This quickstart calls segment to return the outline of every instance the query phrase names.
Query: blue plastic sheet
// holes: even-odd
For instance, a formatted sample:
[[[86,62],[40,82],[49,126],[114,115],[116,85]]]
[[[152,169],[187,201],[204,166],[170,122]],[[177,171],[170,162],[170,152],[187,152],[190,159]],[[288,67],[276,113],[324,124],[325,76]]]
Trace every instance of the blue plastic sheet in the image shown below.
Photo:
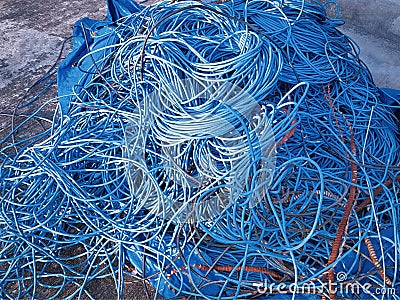
[[[59,101],[64,114],[67,112],[73,90],[78,84],[82,85],[90,80],[92,74],[86,72],[93,64],[93,60],[96,61],[99,55],[104,55],[99,52],[93,52],[88,58],[81,60],[89,53],[88,48],[92,51],[103,47],[109,45],[110,41],[106,38],[104,38],[104,34],[115,29],[114,21],[131,14],[139,12],[143,7],[133,1],[115,0],[107,0],[108,7],[108,11],[106,20],[95,20],[84,18],[75,23],[73,33],[73,48],[71,53],[60,63],[57,76]]]
[[[136,13],[142,10],[142,6],[133,1],[117,0],[107,0],[108,10],[108,19],[114,21],[131,14]]]
[[[195,272],[184,272],[188,275],[183,276],[182,280],[178,280],[177,275],[171,275],[174,269],[179,269],[185,266],[183,258],[187,260],[190,259],[191,264],[204,264],[204,261],[199,258],[193,250],[193,247],[187,244],[180,248],[181,254],[179,257],[179,252],[176,243],[166,238],[165,239],[160,246],[156,244],[148,246],[158,247],[161,252],[167,254],[171,257],[177,257],[176,261],[174,261],[175,266],[171,265],[168,270],[164,270],[162,275],[155,276],[160,270],[158,262],[155,259],[148,256],[146,258],[146,265],[145,276],[150,278],[149,280],[152,285],[157,288],[158,293],[168,299],[178,296],[174,293],[172,288],[163,277],[170,275],[172,277],[168,280],[174,284],[175,284],[175,288],[188,292],[192,290],[192,283],[198,285],[204,281],[198,274],[205,276],[207,272],[195,269]],[[133,246],[127,250],[128,260],[134,265],[137,270],[141,270],[141,274],[143,275],[142,264],[144,258],[143,255],[144,250]],[[200,291],[206,295],[215,296],[220,292],[218,286],[215,284],[211,284],[203,287]],[[223,278],[217,278],[218,275],[209,274],[207,277],[210,281],[216,281]],[[206,255],[202,255],[202,258],[206,260],[208,264],[212,264],[211,259]],[[164,259],[160,256],[160,260]]]
[[[60,65],[58,71],[58,88],[59,100],[64,114],[67,113],[74,89],[84,86],[92,78],[93,73],[87,72],[93,64],[93,61],[98,61],[99,55],[106,55],[100,51],[88,55],[89,51],[99,49],[109,45],[110,41],[109,37],[105,38],[105,33],[112,31],[115,26],[114,22],[121,18],[140,11],[144,8],[133,1],[113,0],[107,0],[108,7],[108,11],[106,20],[97,21],[86,18],[76,22],[73,33],[73,50]],[[342,271],[347,272],[349,276],[356,272],[368,270],[374,268],[370,262],[360,266],[357,261],[355,255],[352,254],[345,258],[342,263],[335,268],[336,272]],[[165,280],[160,276],[154,276],[150,281],[157,289],[160,294],[166,298],[171,298],[176,296],[172,290],[168,288]],[[142,269],[143,254],[143,249],[137,249],[132,246],[132,248],[127,249],[127,256],[129,260],[138,270]],[[381,95],[382,101],[388,105],[394,104],[400,100],[400,91],[391,89],[382,89]],[[394,232],[387,230],[381,233],[384,238],[382,245],[386,256],[395,256],[394,248],[385,241],[385,237],[389,240],[394,239]],[[152,258],[147,258],[146,268],[145,272],[147,276],[155,274],[159,271],[156,261]],[[202,280],[199,276],[194,275],[190,278],[188,277],[183,280],[185,286],[181,290],[190,290],[191,282],[198,283]],[[203,292],[209,295],[216,295],[220,292],[217,286],[211,284]],[[187,245],[181,249],[183,256],[193,255],[191,246]],[[370,238],[376,247],[378,258],[381,254],[381,246],[378,239]],[[320,298],[313,295],[296,295],[296,299],[306,299],[311,300]],[[280,295],[268,298],[274,299],[292,299],[292,295]],[[176,245],[171,244],[165,247],[164,251],[176,251]],[[192,259],[193,263],[203,263],[200,259],[194,255]],[[208,277],[211,281],[218,280],[217,275],[209,274]],[[184,265],[180,257],[175,263],[178,267]],[[367,247],[363,245],[360,250],[363,253],[368,254]],[[394,276],[389,268],[388,269],[388,276]],[[204,275],[206,272],[198,271]],[[366,295],[360,295],[363,297],[369,297]]]
[[[79,61],[88,53],[88,46],[92,51],[108,45],[107,41],[101,38],[102,34],[109,30],[113,30],[115,21],[134,13],[140,12],[144,7],[133,1],[121,0],[106,0],[108,8],[107,16],[106,20],[93,20],[86,18],[82,19],[75,23],[73,34],[73,50],[61,63],[58,70],[58,94],[63,113],[67,112],[68,106],[71,100],[70,96],[75,85],[89,80],[89,75],[83,71],[88,69],[93,64],[91,60],[86,59],[82,64],[78,65]],[[393,105],[400,102],[400,90],[385,88],[381,88],[381,98],[383,102],[389,105]],[[82,30],[86,30],[86,40],[84,35]],[[91,54],[95,56],[97,54]]]

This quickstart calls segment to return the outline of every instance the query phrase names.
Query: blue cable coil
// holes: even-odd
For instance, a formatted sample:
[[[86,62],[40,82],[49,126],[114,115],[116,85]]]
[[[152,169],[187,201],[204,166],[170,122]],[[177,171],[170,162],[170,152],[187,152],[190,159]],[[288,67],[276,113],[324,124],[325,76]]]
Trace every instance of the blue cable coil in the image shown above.
[[[394,114],[400,105],[394,93],[386,93],[376,87],[368,70],[359,58],[359,47],[336,27],[344,23],[336,16],[329,18],[326,12],[327,4],[339,8],[335,2],[233,0],[209,3],[191,1],[158,3],[145,8],[130,1],[109,1],[109,19],[102,21],[82,20],[75,25],[74,49],[58,68],[59,102],[51,128],[36,136],[10,144],[6,142],[24,123],[19,125],[3,140],[0,155],[0,291],[2,299],[57,299],[94,298],[87,286],[96,279],[112,277],[119,300],[123,297],[125,275],[148,280],[164,298],[211,299],[317,299],[322,298],[381,299],[378,288],[394,299],[400,299],[399,286],[399,202],[400,160],[399,123]],[[353,288],[328,290],[332,273],[334,277],[333,285]],[[41,106],[30,118],[37,118],[50,101]],[[305,286],[314,286],[310,293],[300,289]],[[354,293],[354,285],[362,288]]]

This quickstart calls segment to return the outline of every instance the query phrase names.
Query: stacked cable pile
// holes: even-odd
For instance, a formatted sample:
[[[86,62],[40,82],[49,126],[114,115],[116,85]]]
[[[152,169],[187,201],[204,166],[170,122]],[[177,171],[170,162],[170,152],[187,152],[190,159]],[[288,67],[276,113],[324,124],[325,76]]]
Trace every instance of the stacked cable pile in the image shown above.
[[[347,272],[343,282],[376,287],[399,287],[399,210],[400,149],[397,124],[391,107],[380,102],[380,93],[367,69],[358,59],[358,50],[348,37],[337,31],[340,19],[327,17],[324,5],[300,1],[239,1],[218,3],[184,2],[163,2],[105,25],[107,29],[89,37],[107,44],[100,47],[93,46],[77,65],[82,75],[69,96],[68,110],[55,113],[52,128],[27,143],[3,147],[1,154],[0,187],[0,285],[2,298],[78,298],[91,295],[87,286],[97,278],[113,277],[119,298],[123,296],[124,274],[148,279],[160,294],[167,298],[180,297],[218,299],[261,297],[292,297],[289,284],[314,284],[313,296],[357,298],[350,290],[329,290],[328,283],[337,284],[340,272]],[[8,154],[13,146],[18,148],[18,154]]]

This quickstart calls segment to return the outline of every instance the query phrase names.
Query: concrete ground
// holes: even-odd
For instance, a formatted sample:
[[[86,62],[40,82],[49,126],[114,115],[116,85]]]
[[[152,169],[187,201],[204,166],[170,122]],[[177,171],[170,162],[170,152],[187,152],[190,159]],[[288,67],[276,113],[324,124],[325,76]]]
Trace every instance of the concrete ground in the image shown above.
[[[341,16],[345,19],[346,24],[340,29],[351,37],[357,42],[361,49],[361,58],[371,70],[376,84],[381,87],[387,87],[396,89],[400,89],[400,0],[337,0],[341,7],[342,12]]]
[[[0,139],[10,130],[11,116],[15,106],[21,101],[27,87],[45,74],[48,69],[52,66],[58,56],[62,42],[71,35],[74,22],[83,17],[98,19],[105,18],[106,9],[105,0],[44,0],[40,1],[22,0],[0,0]],[[342,8],[341,16],[348,22],[341,30],[350,35],[361,46],[361,57],[370,68],[377,84],[382,87],[400,88],[400,0],[337,0]],[[100,280],[91,286],[95,299],[113,299],[117,296],[110,287],[113,283],[109,280]],[[142,283],[127,283],[125,299],[146,299]],[[47,98],[55,96],[57,90],[53,89],[48,93]],[[47,109],[50,116],[54,105]]]

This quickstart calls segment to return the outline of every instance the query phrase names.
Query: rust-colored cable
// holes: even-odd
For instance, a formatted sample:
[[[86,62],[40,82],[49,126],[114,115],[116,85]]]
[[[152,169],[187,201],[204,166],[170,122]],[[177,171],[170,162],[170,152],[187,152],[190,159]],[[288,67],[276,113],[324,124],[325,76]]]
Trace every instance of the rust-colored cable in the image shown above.
[[[348,200],[345,206],[342,218],[338,226],[336,236],[333,243],[331,252],[330,256],[328,260],[328,265],[332,265],[337,258],[341,247],[343,237],[345,234],[349,218],[355,202],[357,179],[357,167],[356,163],[352,160],[350,160],[351,172],[351,179],[352,183],[349,189],[349,195]],[[353,131],[349,122],[348,126],[350,134],[350,150],[353,156],[356,157],[356,146]],[[329,84],[327,98],[331,106],[336,123],[338,127],[339,132],[341,133],[339,123],[336,117],[335,112],[331,98]],[[328,286],[331,287],[331,285],[335,280],[335,276],[334,265],[328,272]],[[336,295],[334,291],[329,290],[329,296],[332,300],[336,299]],[[343,142],[344,140],[343,134],[341,134]],[[346,118],[343,116],[345,122],[347,122]]]
[[[280,147],[282,145],[293,136],[297,128],[297,125],[290,130],[290,131],[286,133],[282,139],[281,139],[277,145],[277,147]],[[297,119],[294,119],[291,124],[293,125],[297,123]],[[287,113],[288,113],[288,110],[284,108],[282,108],[283,111]]]
[[[245,272],[263,273],[264,274],[270,275],[275,278],[279,280],[283,279],[283,275],[273,270],[264,267],[250,266],[245,266],[244,269]],[[212,267],[212,270],[213,270],[221,272],[230,272],[234,270],[238,272],[242,270],[241,266],[236,267],[234,266],[216,266]],[[209,271],[211,268],[210,266],[198,264],[193,265],[198,269],[204,271]]]
[[[359,214],[361,214],[362,210],[368,206],[371,202],[371,196],[370,196],[367,198],[358,205],[355,209],[355,211]],[[379,195],[383,190],[383,186],[379,186],[373,193],[374,198],[375,197]],[[383,185],[387,187],[391,185],[394,182],[392,181],[394,180],[390,179],[383,183]],[[399,175],[395,177],[395,181],[400,181],[400,173]]]
[[[365,238],[364,241],[366,245],[370,255],[371,260],[374,265],[377,269],[380,275],[387,285],[390,287],[392,286],[392,282],[389,277],[385,273],[379,262],[378,258],[377,258],[375,250],[371,241],[369,238]]]
[[[330,256],[328,261],[328,265],[333,264],[337,257],[339,252],[343,237],[345,233],[348,222],[355,200],[357,179],[357,165],[351,160],[351,170],[352,184],[350,187],[348,200],[345,206],[342,218],[339,224],[332,248]],[[353,155],[356,156],[356,150],[353,132],[350,127],[350,149]],[[329,283],[333,283],[335,274],[334,271],[334,266],[328,271],[328,277]],[[336,294],[329,290],[330,294],[330,299],[336,299]]]

